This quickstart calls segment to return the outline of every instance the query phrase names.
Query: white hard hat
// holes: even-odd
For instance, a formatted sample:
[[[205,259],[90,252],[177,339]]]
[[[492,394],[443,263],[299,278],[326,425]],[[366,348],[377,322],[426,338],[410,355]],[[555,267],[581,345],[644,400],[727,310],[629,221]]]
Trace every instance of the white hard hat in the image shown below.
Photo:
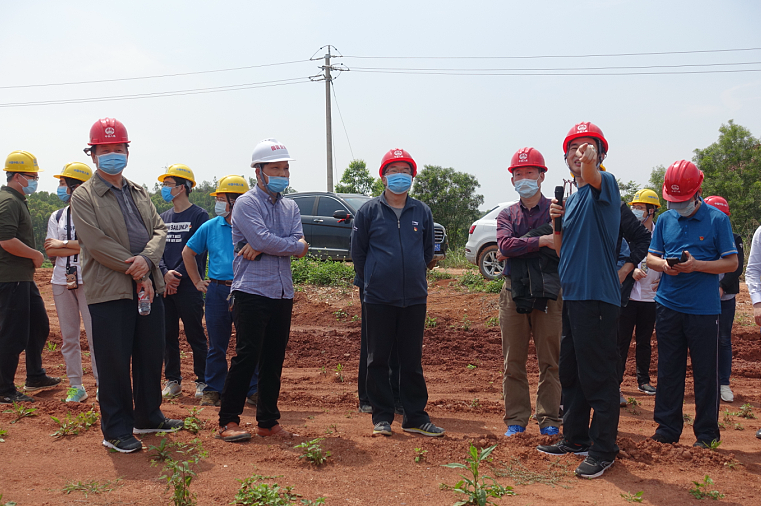
[[[283,145],[279,143],[276,139],[270,138],[262,141],[256,146],[253,152],[251,167],[253,167],[257,164],[262,163],[271,163],[283,161],[290,161],[295,159],[290,157],[287,148]]]

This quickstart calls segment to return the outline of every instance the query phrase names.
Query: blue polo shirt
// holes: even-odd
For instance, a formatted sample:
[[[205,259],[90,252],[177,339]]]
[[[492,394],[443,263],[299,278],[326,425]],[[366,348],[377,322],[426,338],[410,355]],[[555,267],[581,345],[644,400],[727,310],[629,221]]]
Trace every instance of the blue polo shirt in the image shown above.
[[[208,277],[213,279],[220,280],[233,280],[233,263],[234,249],[232,241],[232,227],[223,217],[218,216],[202,224],[195,233],[188,241],[186,245],[199,255],[209,251]]]
[[[563,232],[559,268],[563,299],[576,301],[595,300],[619,306],[621,302],[620,287],[616,266],[616,247],[620,225],[620,192],[614,176],[607,172],[601,172],[602,179],[600,191],[588,184],[582,187],[566,200],[563,222]]]
[[[681,217],[676,210],[669,210],[660,215],[654,229],[649,252],[662,257],[679,257],[683,250],[687,250],[696,260],[711,261],[737,253],[729,218],[721,211],[703,202],[694,216],[687,218]],[[655,301],[675,311],[698,315],[719,315],[721,311],[719,292],[719,275],[700,272],[680,273],[675,276],[663,274],[658,288]]]

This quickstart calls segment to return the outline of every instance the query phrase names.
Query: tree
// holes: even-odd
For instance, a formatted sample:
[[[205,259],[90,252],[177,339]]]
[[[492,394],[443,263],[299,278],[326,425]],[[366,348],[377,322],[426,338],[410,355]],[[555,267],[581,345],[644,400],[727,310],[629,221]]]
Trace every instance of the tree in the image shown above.
[[[426,165],[422,171],[417,174],[412,191],[412,196],[428,204],[432,211],[435,220],[446,227],[450,243],[454,246],[464,246],[467,240],[469,226],[479,217],[480,213],[478,207],[484,203],[484,197],[476,192],[480,185],[475,176],[439,166]]]
[[[355,159],[350,162],[349,167],[345,170],[339,183],[335,187],[335,192],[344,193],[357,193],[367,195],[371,195],[375,182],[375,178],[373,178],[367,168],[364,160],[360,159]]]
[[[621,199],[623,202],[630,203],[636,193],[640,188],[639,184],[633,181],[630,181],[624,184],[620,179],[616,178],[619,188]]]
[[[654,218],[666,211],[666,203],[662,197],[662,189],[665,176],[666,167],[662,165],[658,165],[651,170],[651,174],[649,180],[648,187],[655,191],[661,201],[661,206],[656,211]]]
[[[52,213],[57,210],[66,206],[67,204],[60,200],[56,193],[50,193],[43,191],[39,191],[27,196],[28,202],[28,206],[32,220],[32,224],[36,249],[44,254],[44,244],[47,234],[47,228],[49,219]]]
[[[381,195],[385,189],[382,179],[378,178],[376,178],[373,182],[372,190],[370,195],[373,197],[376,197]]]

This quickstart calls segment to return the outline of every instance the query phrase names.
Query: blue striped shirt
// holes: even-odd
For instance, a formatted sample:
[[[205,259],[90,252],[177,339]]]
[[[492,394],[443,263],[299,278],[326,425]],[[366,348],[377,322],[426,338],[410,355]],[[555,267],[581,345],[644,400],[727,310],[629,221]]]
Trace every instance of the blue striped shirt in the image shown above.
[[[250,261],[236,255],[233,261],[234,276],[231,289],[275,299],[292,299],[294,294],[290,263],[290,257],[304,252],[304,245],[298,241],[304,235],[297,203],[291,199],[284,199],[279,193],[274,205],[268,193],[257,186],[236,200],[232,214],[232,243],[236,244],[241,241],[246,241],[254,250],[262,252],[260,260]]]

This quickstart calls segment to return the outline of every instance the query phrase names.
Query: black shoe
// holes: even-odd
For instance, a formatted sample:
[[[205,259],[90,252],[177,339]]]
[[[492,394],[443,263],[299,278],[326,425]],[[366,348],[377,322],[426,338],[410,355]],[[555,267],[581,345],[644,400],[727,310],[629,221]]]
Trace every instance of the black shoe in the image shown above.
[[[35,402],[35,399],[20,392],[15,390],[11,395],[0,396],[0,404],[9,404],[25,402]]]
[[[404,415],[404,409],[401,403],[402,402],[395,402],[394,407],[394,411],[395,415]]]
[[[589,446],[587,445],[573,444],[562,438],[561,440],[551,445],[540,445],[536,447],[537,451],[547,454],[556,456],[571,453],[578,455],[587,456],[588,454]]]
[[[671,444],[679,442],[677,441],[676,441],[656,432],[650,439],[651,439],[659,443],[666,444]]]
[[[645,383],[638,386],[638,390],[641,392],[645,393],[648,395],[655,395],[656,393],[656,388],[652,387],[649,383]]]
[[[390,436],[392,435],[391,424],[388,422],[383,421],[375,424],[373,431],[373,435],[379,435]]]
[[[133,434],[157,433],[158,432],[175,432],[183,428],[184,424],[183,420],[164,418],[166,419],[157,426],[158,427],[152,428],[133,428]]]
[[[30,392],[52,387],[59,385],[62,381],[60,377],[52,377],[47,375],[42,378],[38,380],[31,381],[27,380],[25,385],[24,390]]]
[[[697,448],[710,449],[711,449],[711,442],[704,441],[700,440],[696,440],[696,441],[692,446]]]
[[[142,449],[142,443],[132,435],[125,435],[115,439],[108,440],[104,439],[102,443],[105,447],[109,448],[121,453],[131,453]]]
[[[578,476],[583,478],[592,479],[599,477],[609,468],[613,465],[613,461],[599,460],[588,455],[583,462],[576,468],[575,473]]]
[[[364,403],[360,402],[358,409],[359,414],[360,413],[371,413],[374,411],[373,410],[372,406],[368,403]]]

